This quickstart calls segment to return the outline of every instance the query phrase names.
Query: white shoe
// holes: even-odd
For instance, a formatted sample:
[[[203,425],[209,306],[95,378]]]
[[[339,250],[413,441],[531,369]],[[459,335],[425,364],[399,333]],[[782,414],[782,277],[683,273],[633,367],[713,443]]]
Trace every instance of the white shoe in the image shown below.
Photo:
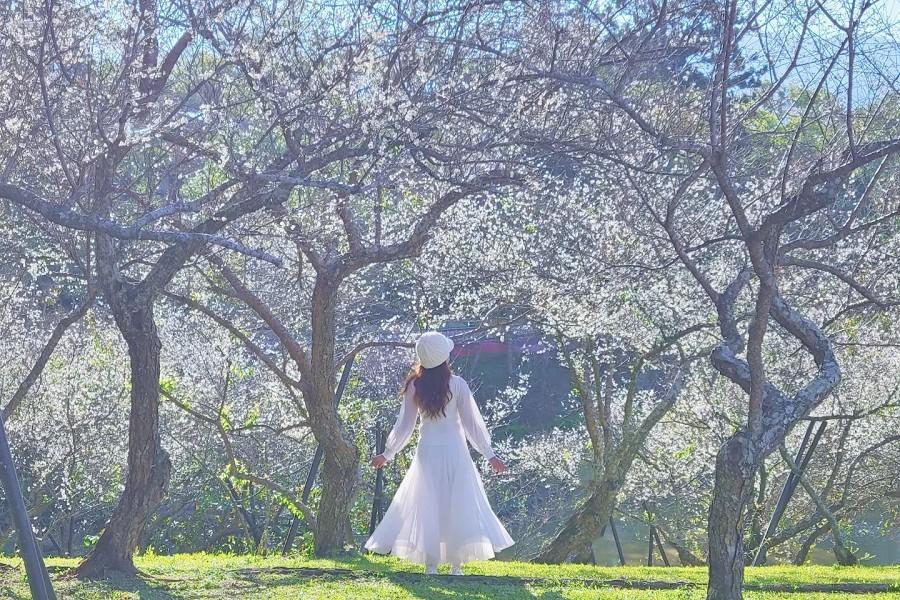
[[[438,573],[436,565],[426,565],[425,575],[435,575]]]
[[[450,574],[453,575],[457,576],[461,576],[463,575],[463,571],[462,570],[461,565],[452,565]]]

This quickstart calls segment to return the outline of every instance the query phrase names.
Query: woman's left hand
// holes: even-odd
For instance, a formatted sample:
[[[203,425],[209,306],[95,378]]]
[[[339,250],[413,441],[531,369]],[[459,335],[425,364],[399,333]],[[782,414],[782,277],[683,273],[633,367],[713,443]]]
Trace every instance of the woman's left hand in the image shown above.
[[[385,458],[383,454],[380,454],[373,457],[370,463],[370,465],[376,469],[381,469],[389,461]]]
[[[494,455],[489,461],[489,463],[493,469],[497,474],[501,474],[506,470],[506,466],[502,459]]]

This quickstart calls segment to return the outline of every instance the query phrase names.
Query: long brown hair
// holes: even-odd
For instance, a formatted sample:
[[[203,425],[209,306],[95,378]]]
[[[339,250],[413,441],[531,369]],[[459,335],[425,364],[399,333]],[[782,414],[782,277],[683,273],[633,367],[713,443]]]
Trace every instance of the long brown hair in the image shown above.
[[[427,416],[433,418],[440,416],[446,416],[445,407],[449,403],[451,394],[450,389],[450,380],[452,373],[449,364],[446,360],[444,363],[432,368],[425,368],[420,364],[409,374],[403,389],[404,393],[408,390],[410,385],[414,385],[414,400],[421,411]]]

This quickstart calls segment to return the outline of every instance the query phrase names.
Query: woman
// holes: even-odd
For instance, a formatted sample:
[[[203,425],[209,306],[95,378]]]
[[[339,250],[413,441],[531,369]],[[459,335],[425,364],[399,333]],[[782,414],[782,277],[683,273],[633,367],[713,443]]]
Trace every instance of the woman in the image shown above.
[[[503,461],[492,451],[490,436],[466,381],[451,372],[448,362],[453,341],[436,331],[422,334],[415,345],[420,364],[409,377],[404,388],[402,405],[395,424],[386,441],[385,452],[372,458],[371,465],[379,470],[407,445],[420,416],[421,423],[415,456],[384,517],[365,545],[367,549],[384,554],[389,553],[426,566],[426,574],[435,574],[439,563],[451,563],[451,574],[461,575],[463,562],[492,559],[497,552],[515,543],[491,509],[482,482],[469,453],[466,440],[487,459],[498,474],[506,470]]]

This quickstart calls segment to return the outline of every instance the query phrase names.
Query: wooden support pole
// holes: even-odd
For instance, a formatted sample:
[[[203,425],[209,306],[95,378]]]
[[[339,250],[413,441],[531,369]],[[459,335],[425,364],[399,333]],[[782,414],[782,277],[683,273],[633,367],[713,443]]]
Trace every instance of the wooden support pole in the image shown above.
[[[38,544],[33,531],[27,511],[8,442],[3,418],[0,416],[0,481],[4,489],[9,509],[12,514],[14,523],[32,597],[36,600],[57,600]]]
[[[617,530],[614,522],[612,516],[610,516],[609,521],[609,527],[612,533],[618,555],[619,559],[620,566],[625,566],[625,558],[623,550]]]
[[[382,516],[384,477],[384,469],[377,469],[373,497],[373,501],[369,529],[369,536],[373,533],[379,522]],[[383,453],[386,442],[386,434],[379,423],[376,427],[376,446],[375,451],[376,455]]]
[[[657,548],[666,567],[671,566],[667,556],[662,545],[657,529],[654,527],[652,527],[652,531],[656,544]]]
[[[792,470],[786,479],[772,515],[760,541],[757,551],[751,564],[756,567],[764,560],[766,549],[766,539],[774,533],[779,522],[784,513],[791,498],[798,484],[799,480]],[[815,421],[810,421],[794,461],[800,468],[801,473],[805,471],[811,459],[812,455],[822,436],[828,421],[822,421],[811,442],[808,449],[806,447],[815,426]]]
[[[653,549],[655,529],[653,523],[653,515],[646,501],[641,502],[648,520],[648,549],[647,566],[653,566]]]

